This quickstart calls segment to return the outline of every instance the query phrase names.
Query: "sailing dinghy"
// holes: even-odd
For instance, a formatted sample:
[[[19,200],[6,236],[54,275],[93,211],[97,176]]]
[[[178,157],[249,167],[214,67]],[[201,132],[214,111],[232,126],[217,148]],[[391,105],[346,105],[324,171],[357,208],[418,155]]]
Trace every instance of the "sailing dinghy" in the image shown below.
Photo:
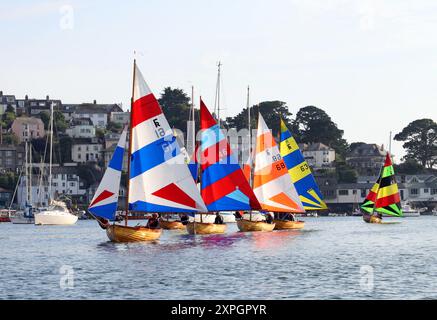
[[[207,208],[207,214],[213,214],[223,211],[249,210],[253,208],[261,208],[235,157],[226,137],[202,100],[200,100],[200,117],[201,139],[199,149],[199,154],[201,173],[201,194]],[[192,222],[187,225],[187,231],[192,234],[196,233],[199,234],[222,233],[226,231],[226,224],[219,224],[203,222],[203,215],[201,212],[200,216],[201,222]]]
[[[280,126],[280,153],[287,167],[291,179],[294,185],[305,210],[311,211],[318,210],[326,210],[327,208],[326,203],[322,200],[322,196],[310,168],[290,131],[288,129],[283,119],[281,119]],[[277,229],[302,229],[304,226],[304,222],[295,219],[293,214],[289,214],[293,216],[293,220],[275,220]]]
[[[363,220],[368,223],[386,224],[386,222],[382,222],[382,215],[384,214],[389,216],[402,217],[403,215],[398,187],[396,181],[390,154],[387,152],[386,158],[379,177],[368,194],[361,207],[363,211]]]
[[[261,114],[259,114],[254,164],[253,191],[260,204],[262,210],[267,214],[274,213],[279,218],[282,214],[301,213],[305,211],[294,186],[291,180],[285,163],[281,156],[277,145],[270,130],[267,126]],[[278,228],[287,228],[285,220],[277,219],[272,224],[262,221],[252,221],[252,213],[250,213],[248,220],[246,216],[241,220],[237,221],[238,228],[242,231],[271,231],[275,228],[277,220],[280,220]]]
[[[90,206],[90,211],[96,216],[104,219],[99,219],[101,226],[107,230],[107,234],[110,240],[116,242],[133,242],[155,240],[161,236],[162,228],[153,229],[142,226],[128,227],[128,211],[152,213],[188,213],[202,211],[206,211],[205,205],[193,180],[178,143],[164,115],[158,102],[145,81],[135,62],[134,64],[133,88],[130,127],[129,151],[128,156],[128,182],[127,211],[125,217],[125,225],[115,224],[109,224],[108,220],[114,220],[121,172],[124,147],[122,139],[114,154],[105,176],[109,175],[107,179],[103,178],[98,190]]]

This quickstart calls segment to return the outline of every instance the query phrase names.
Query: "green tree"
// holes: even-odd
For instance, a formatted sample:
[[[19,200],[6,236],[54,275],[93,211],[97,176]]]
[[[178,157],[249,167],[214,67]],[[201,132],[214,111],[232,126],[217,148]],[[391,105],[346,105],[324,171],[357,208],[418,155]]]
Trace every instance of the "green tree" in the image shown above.
[[[9,128],[10,128],[13,122],[16,118],[16,116],[14,112],[11,112],[7,111],[2,115],[1,120],[2,118],[3,127],[8,129]]]
[[[171,127],[182,131],[186,136],[187,130],[187,122],[189,119],[190,107],[190,99],[186,93],[181,89],[178,88],[174,89],[170,87],[165,87],[161,95],[159,102],[168,121]]]
[[[320,142],[331,147],[336,150],[336,152],[344,156],[346,154],[348,147],[347,141],[343,137],[344,131],[339,129],[326,112],[321,109],[314,106],[307,106],[299,110],[293,123],[293,131],[296,132],[296,137],[299,142],[308,143],[315,143]]]
[[[50,121],[50,114],[47,112],[45,111],[43,111],[39,113],[39,116],[42,121],[44,124],[44,129],[47,130],[48,130]]]
[[[287,106],[285,102],[279,101],[266,101],[256,105],[250,107],[251,117],[251,129],[257,129],[258,113],[261,113],[267,125],[272,131],[274,136],[277,137],[280,131],[280,117],[284,120],[289,128],[291,128],[291,121],[290,119],[292,115],[289,111]],[[234,117],[229,117],[225,120],[229,128],[236,128],[237,130],[246,129],[248,128],[248,112],[247,107]]]
[[[394,169],[397,175],[398,174],[411,174],[409,175],[419,174],[423,173],[425,168],[420,164],[414,160],[412,159],[408,159],[404,162],[398,165],[394,165]]]
[[[18,180],[18,176],[15,173],[11,172],[7,172],[0,175],[0,187],[9,190],[14,190]]]
[[[54,120],[54,130],[55,134],[64,133],[68,127],[69,126],[67,121],[65,119],[64,115],[59,111],[54,111],[53,122]]]
[[[432,168],[437,164],[437,123],[430,119],[419,119],[410,123],[399,133],[395,135],[394,139],[397,141],[404,141],[403,147],[407,153],[404,158],[405,160],[410,159],[414,160],[420,163],[423,167]]]

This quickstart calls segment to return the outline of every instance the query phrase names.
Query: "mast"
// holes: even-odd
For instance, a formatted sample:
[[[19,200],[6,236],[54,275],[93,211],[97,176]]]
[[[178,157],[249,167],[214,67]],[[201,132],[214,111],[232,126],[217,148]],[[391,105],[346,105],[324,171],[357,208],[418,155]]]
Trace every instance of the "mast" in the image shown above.
[[[32,206],[32,144],[30,143],[28,150],[29,148],[29,190],[30,188],[29,197],[29,205]],[[28,131],[29,133],[29,128]]]
[[[390,131],[389,146],[389,151],[391,157],[391,152],[392,138],[392,131]]]
[[[25,178],[26,186],[25,184],[26,192],[26,201],[25,208],[29,202],[29,186],[28,165],[28,141],[26,138],[25,145]],[[26,131],[27,133],[27,128]]]
[[[136,59],[134,59],[133,70],[132,92],[131,103],[130,113],[130,117],[128,133],[129,137],[128,152],[128,161],[127,182],[127,187],[126,204],[125,225],[126,227],[128,223],[129,201],[130,179],[130,159],[131,155],[132,137],[132,119],[133,109],[135,84],[136,68]]]
[[[49,130],[50,137],[49,166],[49,184],[48,188],[49,194],[49,204],[51,203],[52,197],[52,164],[53,144],[53,113],[54,115],[53,108],[53,104],[52,102],[50,109],[50,132]]]
[[[220,86],[221,68],[222,65],[220,61],[219,61],[217,66],[218,68],[217,80],[216,89],[216,93],[214,109],[214,113],[216,113],[217,117],[217,122],[220,129],[220,126]]]
[[[248,85],[247,90],[247,104],[246,104],[248,112],[248,123],[249,137],[248,135],[249,141],[248,140],[249,145],[249,161],[251,160],[252,154],[252,144],[251,125],[251,121],[250,102],[250,88]],[[251,165],[249,173],[249,185],[252,186],[252,165]]]

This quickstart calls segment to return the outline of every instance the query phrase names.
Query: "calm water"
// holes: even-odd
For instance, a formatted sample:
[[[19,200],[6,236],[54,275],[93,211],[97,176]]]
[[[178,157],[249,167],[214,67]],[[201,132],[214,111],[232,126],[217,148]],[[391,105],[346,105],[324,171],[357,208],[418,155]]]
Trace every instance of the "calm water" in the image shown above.
[[[136,244],[115,244],[108,242],[104,231],[100,229],[94,221],[79,221],[77,225],[68,227],[39,227],[6,223],[0,224],[0,299],[237,299],[365,299],[370,297],[385,299],[437,299],[437,217],[427,217],[399,219],[403,223],[388,225],[370,225],[355,217],[334,217],[330,218],[307,218],[305,231],[262,233],[239,233],[235,224],[228,225],[228,234],[222,235],[193,237],[178,231],[165,231],[158,243]],[[63,280],[63,271],[73,269],[73,283]]]

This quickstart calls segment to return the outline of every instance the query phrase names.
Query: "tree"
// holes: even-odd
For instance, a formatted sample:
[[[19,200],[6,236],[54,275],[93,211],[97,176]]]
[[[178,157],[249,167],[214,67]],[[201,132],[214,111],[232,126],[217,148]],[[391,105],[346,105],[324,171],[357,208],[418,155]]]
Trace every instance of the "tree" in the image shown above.
[[[280,129],[280,117],[284,120],[288,127],[291,128],[291,123],[290,118],[292,115],[289,111],[287,106],[285,102],[279,101],[266,101],[256,105],[250,107],[251,117],[251,129],[257,129],[258,111],[262,115],[267,125],[272,131],[274,136],[278,136]],[[237,130],[246,129],[248,128],[248,112],[247,107],[234,117],[229,117],[225,120],[229,128],[236,128]]]
[[[4,129],[5,128],[10,128],[13,122],[16,118],[16,116],[14,112],[10,112],[6,111],[2,116],[2,121]]]
[[[173,89],[170,87],[165,87],[161,95],[159,102],[168,121],[171,127],[182,131],[186,136],[187,130],[187,122],[189,119],[190,107],[190,99],[186,93],[181,89],[177,88]]]
[[[55,134],[61,133],[65,133],[65,132],[69,125],[68,124],[62,112],[56,111],[54,111],[53,118],[54,126],[54,130]]]
[[[398,165],[394,165],[394,169],[397,174],[410,174],[408,175],[420,174],[424,172],[424,167],[413,159],[408,159],[404,162]]]
[[[348,146],[347,141],[343,137],[344,131],[339,129],[337,126],[326,113],[325,111],[314,106],[307,106],[299,110],[293,123],[293,131],[296,132],[296,137],[299,142],[306,143],[316,143],[320,142],[335,149],[337,153],[343,155],[347,152]]]
[[[395,135],[394,140],[404,142],[403,147],[407,153],[404,158],[405,160],[410,159],[419,162],[423,167],[432,168],[437,164],[437,123],[430,119],[419,119],[410,123],[399,133]]]
[[[45,111],[43,111],[39,113],[39,116],[42,121],[44,124],[44,129],[47,130],[48,130],[50,121],[50,114],[47,112]]]

